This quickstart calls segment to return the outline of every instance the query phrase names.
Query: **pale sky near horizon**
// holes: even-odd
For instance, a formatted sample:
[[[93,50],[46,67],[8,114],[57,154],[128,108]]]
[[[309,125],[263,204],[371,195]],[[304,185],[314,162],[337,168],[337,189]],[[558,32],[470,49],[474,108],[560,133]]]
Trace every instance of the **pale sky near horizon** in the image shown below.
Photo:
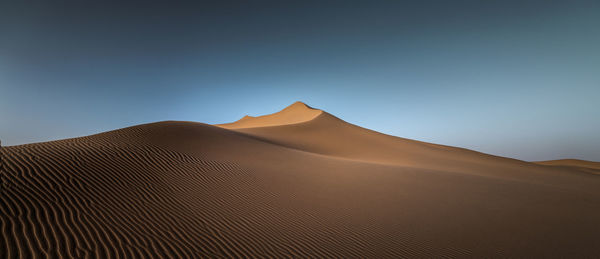
[[[572,158],[600,161],[600,1],[529,1],[217,1],[213,2],[143,1],[110,1],[87,3],[80,1],[0,1],[0,138],[5,146],[82,136],[138,124],[166,120],[185,120],[214,124],[234,121],[247,114],[256,116],[275,112],[298,100],[326,111],[353,124],[396,136],[477,150],[482,152],[525,160]]]

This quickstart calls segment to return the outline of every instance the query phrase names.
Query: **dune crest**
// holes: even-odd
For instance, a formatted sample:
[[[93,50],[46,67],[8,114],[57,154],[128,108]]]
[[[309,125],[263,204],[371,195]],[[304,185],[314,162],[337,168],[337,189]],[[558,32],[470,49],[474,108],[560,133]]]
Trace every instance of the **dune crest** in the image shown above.
[[[250,128],[276,126],[294,124],[310,121],[320,115],[323,111],[316,109],[310,107],[302,102],[298,101],[278,112],[271,114],[262,116],[254,117],[247,115],[235,122],[215,125],[223,128],[230,129]]]

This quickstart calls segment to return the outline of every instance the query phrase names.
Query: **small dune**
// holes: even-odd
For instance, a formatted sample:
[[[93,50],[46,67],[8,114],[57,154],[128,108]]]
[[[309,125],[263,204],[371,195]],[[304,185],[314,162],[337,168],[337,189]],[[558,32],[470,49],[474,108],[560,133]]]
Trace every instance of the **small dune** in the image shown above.
[[[594,258],[599,256],[600,177],[583,169],[598,170],[598,163],[572,160],[533,163],[457,148],[390,136],[350,124],[324,111],[297,102],[277,113],[258,117],[245,117],[233,123],[214,125],[192,122],[169,121],[140,125],[84,137],[16,146],[1,147],[0,258],[460,258]]]

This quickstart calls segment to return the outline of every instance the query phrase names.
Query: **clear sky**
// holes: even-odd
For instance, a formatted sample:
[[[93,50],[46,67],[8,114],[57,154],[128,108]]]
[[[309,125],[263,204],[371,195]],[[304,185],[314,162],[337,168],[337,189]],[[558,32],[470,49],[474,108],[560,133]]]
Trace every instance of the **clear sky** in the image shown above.
[[[4,146],[81,136],[143,123],[165,120],[184,120],[211,123],[231,122],[245,115],[260,115],[275,112],[298,100],[331,113],[351,123],[396,136],[461,147],[526,160],[573,158],[600,161],[600,1],[474,1],[397,1],[197,1],[193,3],[170,1],[0,1],[0,137]]]

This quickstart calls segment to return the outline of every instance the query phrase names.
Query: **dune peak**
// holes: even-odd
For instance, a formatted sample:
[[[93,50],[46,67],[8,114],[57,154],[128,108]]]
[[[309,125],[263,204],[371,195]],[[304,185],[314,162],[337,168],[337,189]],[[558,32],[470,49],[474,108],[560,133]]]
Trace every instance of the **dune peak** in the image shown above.
[[[271,114],[255,117],[247,115],[235,122],[223,124],[218,124],[215,126],[231,129],[245,128],[264,127],[285,125],[294,124],[310,121],[320,115],[323,111],[312,107],[301,101],[297,101],[278,112]]]
[[[302,112],[321,111],[318,109],[316,109],[310,106],[305,103],[300,101],[296,101],[279,112],[278,113],[288,110],[294,110],[297,112]]]
[[[315,109],[311,107],[305,103],[301,101],[297,101],[293,103],[287,107],[286,108],[297,106],[297,107],[301,107],[311,109]]]

